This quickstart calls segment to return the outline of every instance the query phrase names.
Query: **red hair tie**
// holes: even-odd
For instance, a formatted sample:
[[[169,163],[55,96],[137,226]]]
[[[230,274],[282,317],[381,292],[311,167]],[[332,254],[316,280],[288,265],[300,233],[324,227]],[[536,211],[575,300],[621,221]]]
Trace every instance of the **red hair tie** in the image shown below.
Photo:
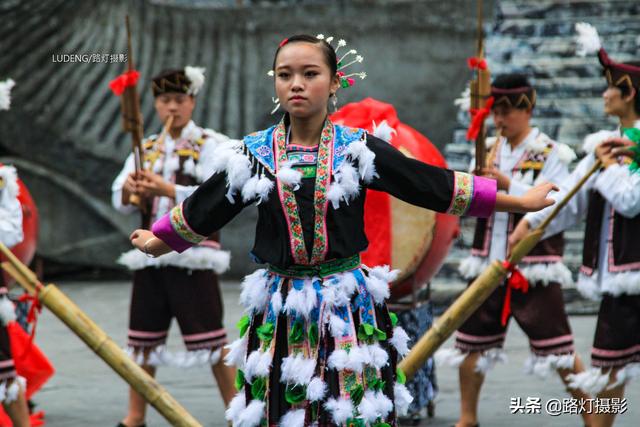
[[[280,42],[279,46],[280,48],[284,46],[284,45],[288,43],[289,39],[290,38],[285,38]]]

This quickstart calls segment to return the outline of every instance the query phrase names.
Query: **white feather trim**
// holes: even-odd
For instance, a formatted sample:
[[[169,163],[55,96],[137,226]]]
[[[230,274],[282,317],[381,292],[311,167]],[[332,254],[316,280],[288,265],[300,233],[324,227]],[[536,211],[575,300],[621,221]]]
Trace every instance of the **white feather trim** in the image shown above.
[[[368,358],[367,363],[377,368],[378,370],[382,368],[388,364],[389,356],[387,352],[378,344],[367,345],[363,348],[368,352]]]
[[[463,259],[459,264],[458,271],[463,278],[469,280],[473,279],[480,275],[484,271],[488,265],[487,258],[475,256],[470,256]]]
[[[455,99],[454,101],[454,105],[458,107],[461,112],[467,112],[470,110],[471,96],[470,91],[470,87],[468,84],[467,87],[461,92],[460,97]]]
[[[225,412],[225,418],[227,421],[231,421],[235,426],[239,418],[242,413],[246,408],[246,399],[245,392],[246,391],[242,390],[236,394],[229,404],[229,405]]]
[[[200,67],[186,66],[184,69],[185,75],[190,82],[190,84],[187,93],[195,96],[199,92],[203,85],[205,80],[204,73],[206,69],[204,67]]]
[[[311,401],[318,401],[323,399],[326,393],[327,386],[322,379],[318,377],[312,378],[307,387],[307,399]]]
[[[302,172],[295,170],[290,167],[290,162],[285,162],[275,176],[287,186],[292,187],[295,192],[299,189],[302,177]]]
[[[383,120],[378,126],[374,120],[372,124],[373,130],[373,134],[374,136],[383,140],[387,142],[391,141],[393,135],[397,135],[397,131],[388,124],[386,120]]]
[[[15,81],[11,79],[7,79],[7,80],[0,82],[0,110],[9,110],[11,102],[11,90],[15,85]]]
[[[573,369],[575,360],[575,354],[552,355],[540,356],[532,354],[526,359],[524,366],[524,372],[528,374],[532,374],[544,379],[559,369]]]
[[[223,273],[229,269],[230,261],[230,252],[204,246],[196,246],[186,250],[183,253],[171,252],[156,258],[147,257],[144,253],[136,249],[131,250],[124,253],[120,256],[117,262],[131,270],[140,270],[149,267],[157,267],[170,266],[188,269],[189,270],[213,270],[218,274]]]
[[[395,347],[398,352],[400,356],[405,356],[409,352],[408,343],[410,339],[405,330],[401,326],[396,326],[393,330],[393,335],[389,341]]]
[[[607,387],[609,380],[609,373],[602,373],[601,368],[591,368],[576,374],[570,374],[566,377],[569,382],[569,387],[575,389],[579,389],[592,396],[595,396]]]
[[[228,140],[217,145],[212,151],[209,163],[209,165],[213,173],[218,173],[226,170],[227,166],[229,162],[230,158],[236,154],[239,148],[237,141],[233,140]]]
[[[613,273],[607,272],[606,279],[602,281],[601,289],[601,293],[608,294],[615,296],[628,295],[636,295],[640,294],[640,271],[636,270],[632,271]],[[595,271],[591,280],[597,277]]]
[[[338,209],[340,201],[346,198],[346,193],[341,184],[335,181],[330,184],[329,190],[327,192],[327,199],[331,202],[333,209]]]
[[[365,140],[362,140],[350,143],[345,153],[353,159],[358,161],[358,171],[361,179],[366,183],[370,183],[374,178],[378,176],[375,169],[375,154],[367,146]],[[344,162],[342,166],[350,163]]]
[[[6,295],[0,296],[0,320],[4,326],[8,325],[8,323],[16,320],[15,308],[13,303]]]
[[[376,304],[382,304],[390,295],[389,283],[396,279],[398,270],[389,271],[389,266],[378,266],[368,271],[370,272],[366,280],[367,289]]]
[[[620,385],[625,384],[630,381],[640,376],[640,363],[630,363],[623,368],[618,371],[616,375],[616,379],[612,384],[607,387],[607,389],[612,389]]]
[[[374,392],[369,390],[364,393],[363,397],[357,408],[360,416],[370,423],[374,422],[380,415],[377,407]]]
[[[287,296],[284,308],[289,315],[293,314],[294,312],[303,315],[307,320],[311,312],[317,305],[317,295],[313,285],[312,279],[304,279],[304,284],[301,290],[299,290],[292,288]]]
[[[291,410],[284,414],[281,419],[279,423],[280,427],[303,427],[305,422],[305,413],[306,413],[305,409],[297,409],[295,410]]]
[[[316,360],[314,359],[305,358],[303,354],[300,353],[295,355],[289,355],[282,360],[281,369],[281,382],[305,385],[309,384],[316,368]]]
[[[233,423],[234,427],[256,427],[260,424],[265,412],[265,402],[260,400],[254,399],[250,403],[241,413],[238,418],[237,422]]]
[[[4,390],[0,394],[4,395],[0,399],[4,404],[9,404],[17,400],[21,391],[26,391],[26,385],[27,383],[25,378],[21,376],[16,376],[7,387],[8,381],[3,382],[2,386]]]
[[[212,352],[208,349],[200,349],[202,350],[186,351],[177,352],[171,355],[171,361],[169,365],[180,368],[186,368],[215,365],[220,361],[221,355],[221,349],[218,349]]]
[[[351,272],[337,274],[334,280],[327,286],[323,287],[321,291],[323,302],[329,308],[346,306],[350,303],[351,297],[355,291],[358,285],[357,280]]]
[[[273,310],[276,315],[278,315],[282,310],[283,305],[282,296],[279,290],[278,290],[272,294],[271,299],[271,305]]]
[[[358,373],[362,372],[364,363],[370,361],[370,357],[369,352],[358,346],[354,346],[348,352],[342,349],[335,349],[329,357],[328,361],[329,367],[339,370],[347,369]]]
[[[343,336],[347,331],[347,323],[343,319],[338,316],[334,314],[329,314],[329,324],[331,336],[335,338],[339,338]]]
[[[265,176],[262,176],[257,182],[255,191],[258,198],[257,204],[261,203],[268,200],[269,194],[274,187],[274,182]]]
[[[269,296],[268,289],[268,279],[269,277],[266,269],[259,269],[244,278],[241,286],[240,303],[244,306],[246,311],[250,313],[257,312],[263,312],[267,305]]]
[[[241,193],[243,202],[247,203],[254,199],[256,195],[257,186],[259,179],[258,175],[254,175],[248,179],[242,188]]]
[[[574,150],[566,144],[562,143],[556,143],[556,151],[558,158],[563,164],[568,165],[577,158],[577,156]]]
[[[599,301],[601,298],[601,291],[599,285],[595,279],[596,275],[595,271],[592,276],[588,276],[582,273],[579,273],[577,285],[577,289],[582,297],[594,301]]]
[[[481,354],[476,363],[475,371],[484,375],[486,375],[498,362],[503,363],[507,363],[507,356],[505,352],[501,349],[489,349]]]
[[[348,205],[351,200],[357,196],[360,190],[360,177],[357,170],[349,161],[345,160],[339,168],[334,173],[334,180],[331,184],[326,196],[331,202],[334,209],[338,209],[340,201],[344,201]]]
[[[333,398],[329,398],[325,404],[325,409],[331,412],[332,418],[335,424],[341,425],[346,422],[347,419],[353,417],[353,405],[350,399],[341,398],[337,399]]]
[[[607,130],[600,130],[600,131],[587,135],[584,140],[582,149],[588,154],[593,153],[598,145],[606,140],[616,136],[616,132]]]
[[[437,366],[445,366],[453,368],[458,368],[462,363],[469,353],[464,353],[456,348],[447,348],[436,351],[434,355],[434,360]]]
[[[224,360],[226,365],[231,366],[235,366],[241,369],[244,369],[245,360],[247,353],[248,339],[246,334],[244,337],[240,338],[225,346],[229,351],[226,355]]]
[[[584,56],[598,52],[601,47],[601,42],[596,28],[590,24],[583,22],[574,24],[577,34],[576,40],[577,46],[576,53],[580,56],[584,57]]]
[[[0,194],[5,191],[9,198],[14,199],[18,196],[19,192],[18,178],[16,168],[8,165],[0,166],[0,176],[4,183],[4,187],[0,187]]]
[[[259,350],[255,350],[249,354],[246,361],[244,370],[245,378],[248,383],[251,383],[254,377],[263,377],[269,375],[272,359],[272,355],[269,351],[263,352]]]
[[[402,416],[407,414],[410,405],[413,400],[413,396],[409,392],[405,385],[396,382],[394,386],[394,400],[398,415]]]
[[[197,177],[196,169],[196,165],[194,160],[193,157],[189,157],[183,164],[182,169],[185,174],[193,176],[193,177]]]
[[[251,162],[243,153],[236,153],[230,157],[226,167],[228,187],[227,197],[230,202],[233,202],[233,197],[236,192],[240,191],[245,184],[251,177]]]
[[[521,272],[526,278],[530,285],[534,285],[540,283],[545,286],[551,283],[558,283],[562,286],[568,287],[574,284],[573,278],[570,270],[561,262],[557,262],[553,263],[530,263],[520,264],[519,268]]]

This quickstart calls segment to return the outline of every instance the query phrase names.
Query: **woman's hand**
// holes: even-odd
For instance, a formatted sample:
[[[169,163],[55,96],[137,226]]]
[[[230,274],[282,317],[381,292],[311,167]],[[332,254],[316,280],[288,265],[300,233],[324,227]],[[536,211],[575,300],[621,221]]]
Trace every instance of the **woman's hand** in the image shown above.
[[[154,235],[150,230],[138,229],[131,234],[130,239],[132,245],[149,256],[153,257],[157,257],[166,253],[171,252],[172,249],[161,240]]]
[[[146,198],[163,196],[175,199],[175,185],[172,184],[166,181],[159,175],[149,171],[143,170],[139,172],[137,183],[137,192],[143,197],[148,197]]]
[[[538,211],[554,204],[555,200],[547,196],[552,191],[558,191],[558,187],[550,183],[544,183],[536,186],[527,191],[524,195],[519,197],[502,193],[497,193],[496,200],[495,211],[513,212],[522,213]]]
[[[556,185],[547,182],[547,183],[540,184],[530,189],[521,197],[523,210],[525,212],[533,212],[538,211],[555,204],[555,200],[549,197],[548,196],[551,191],[559,191],[559,189]]]

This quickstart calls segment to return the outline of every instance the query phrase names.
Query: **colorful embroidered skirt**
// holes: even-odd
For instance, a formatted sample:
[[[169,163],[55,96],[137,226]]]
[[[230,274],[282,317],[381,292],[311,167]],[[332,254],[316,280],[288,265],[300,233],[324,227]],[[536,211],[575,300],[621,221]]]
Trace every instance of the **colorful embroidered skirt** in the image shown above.
[[[239,322],[240,338],[231,344],[226,363],[237,365],[236,387],[240,390],[230,404],[226,416],[234,425],[243,427],[280,425],[290,427],[313,425],[322,426],[396,426],[396,415],[405,413],[412,399],[404,385],[404,374],[395,368],[399,358],[407,353],[408,335],[397,325],[397,317],[386,309],[385,300],[389,295],[389,284],[397,273],[386,266],[371,269],[360,265],[359,256],[313,266],[297,266],[284,270],[273,267],[258,270],[244,279],[240,299],[247,313]]]

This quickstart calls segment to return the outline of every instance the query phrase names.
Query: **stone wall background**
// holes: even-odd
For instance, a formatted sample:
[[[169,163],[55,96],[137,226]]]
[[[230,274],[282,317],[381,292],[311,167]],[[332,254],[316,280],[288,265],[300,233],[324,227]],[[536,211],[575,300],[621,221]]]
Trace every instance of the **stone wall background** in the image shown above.
[[[604,115],[601,93],[606,89],[606,83],[596,55],[578,57],[575,52],[575,22],[588,22],[597,27],[603,45],[614,60],[623,62],[640,59],[640,1],[618,0],[601,1],[597,0],[501,0],[496,2],[493,27],[488,31],[486,45],[489,66],[493,75],[511,72],[521,72],[527,74],[539,93],[532,123],[550,136],[573,147],[580,159],[584,154],[581,148],[584,136],[602,129],[615,129],[617,121]],[[462,233],[439,274],[439,280],[449,284],[456,279],[462,282],[456,270],[461,259],[467,256],[472,240],[475,221],[465,217],[461,222]],[[452,140],[444,149],[450,167],[461,170],[467,169],[471,159],[472,145],[464,140],[468,119],[465,114],[459,113],[459,128],[454,131]],[[583,224],[565,233],[566,242],[565,261],[576,274],[580,264],[583,238]]]
[[[14,163],[34,196],[40,212],[41,228],[38,253],[45,261],[45,274],[91,268],[114,268],[118,254],[128,248],[127,235],[136,226],[137,216],[124,217],[110,208],[110,186],[130,148],[129,136],[121,133],[119,102],[108,90],[107,83],[125,69],[122,63],[53,63],[53,54],[125,53],[126,47],[124,16],[129,13],[133,32],[134,58],[145,85],[140,85],[146,134],[156,132],[161,125],[154,114],[148,79],[162,68],[191,64],[207,67],[207,80],[194,115],[196,122],[235,137],[269,125],[276,119],[270,115],[272,84],[266,75],[275,48],[282,38],[298,32],[334,34],[344,38],[364,56],[368,78],[340,96],[341,104],[371,96],[396,105],[400,119],[427,135],[441,150],[450,139],[456,125],[453,101],[470,78],[464,59],[473,54],[475,34],[475,2],[464,0],[384,0],[284,2],[238,2],[195,0],[91,1],[69,0],[0,1],[0,52],[0,79],[13,78],[17,83],[12,95],[12,110],[0,112],[0,162]],[[252,268],[246,255],[251,246],[256,212],[250,207],[223,230],[223,244],[233,252],[231,276],[239,276]],[[491,23],[494,2],[485,0],[485,15]]]

